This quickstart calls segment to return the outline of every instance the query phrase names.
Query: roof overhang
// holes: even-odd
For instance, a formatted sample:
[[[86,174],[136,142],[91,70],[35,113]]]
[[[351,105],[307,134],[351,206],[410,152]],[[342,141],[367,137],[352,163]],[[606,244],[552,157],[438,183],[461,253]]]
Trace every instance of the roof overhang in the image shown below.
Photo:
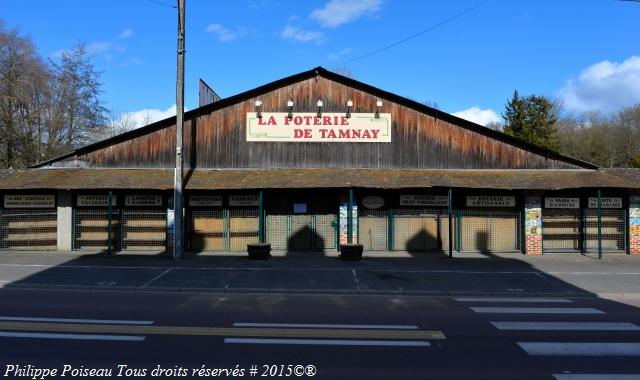
[[[311,169],[233,169],[185,171],[185,190],[236,190],[247,189],[344,188],[348,187],[386,189],[444,187],[508,190],[545,190],[587,188],[617,188],[640,189],[640,181],[635,180],[633,176],[624,176],[603,170],[543,170],[417,169],[353,169],[331,168]],[[73,189],[81,190],[100,189],[149,189],[168,190],[173,188],[173,169],[117,169],[113,168],[99,169],[74,168],[70,169],[38,169],[14,171],[0,178],[0,190]]]

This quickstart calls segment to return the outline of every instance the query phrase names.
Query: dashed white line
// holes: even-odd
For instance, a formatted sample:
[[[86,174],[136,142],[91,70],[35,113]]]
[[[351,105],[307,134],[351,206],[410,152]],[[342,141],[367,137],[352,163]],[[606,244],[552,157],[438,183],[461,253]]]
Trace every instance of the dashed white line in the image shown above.
[[[387,340],[346,340],[324,339],[283,339],[261,338],[225,338],[224,343],[241,344],[274,344],[297,345],[329,345],[352,346],[381,346],[430,347],[430,342],[426,341],[409,341]]]
[[[94,319],[86,319],[64,318],[47,318],[33,317],[11,316],[0,316],[0,321],[13,321],[36,322],[72,323],[97,324],[111,324],[134,325],[150,325],[154,323],[154,321],[146,320],[116,320]]]

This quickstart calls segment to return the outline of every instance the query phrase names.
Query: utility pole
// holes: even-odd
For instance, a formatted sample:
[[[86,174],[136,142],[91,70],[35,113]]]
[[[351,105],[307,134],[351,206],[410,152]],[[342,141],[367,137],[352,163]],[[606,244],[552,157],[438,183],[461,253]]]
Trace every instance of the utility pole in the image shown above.
[[[184,116],[184,71],[185,49],[185,0],[178,0],[178,24],[177,47],[177,72],[176,95],[176,108],[177,112],[176,125],[176,153],[174,177],[174,184],[173,207],[174,213],[173,234],[174,238],[172,258],[176,260],[181,259],[183,251],[183,178],[182,174],[183,168],[183,138]]]

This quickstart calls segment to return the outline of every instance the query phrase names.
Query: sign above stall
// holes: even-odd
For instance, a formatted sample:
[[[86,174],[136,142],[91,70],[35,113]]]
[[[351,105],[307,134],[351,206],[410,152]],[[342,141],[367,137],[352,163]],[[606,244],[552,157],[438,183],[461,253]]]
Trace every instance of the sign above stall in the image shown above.
[[[378,117],[373,113],[352,113],[348,118],[345,113],[322,113],[320,117],[315,113],[293,113],[290,118],[288,113],[273,113],[263,112],[259,118],[255,113],[247,113],[246,136],[246,141],[252,142],[373,142],[378,143],[391,142],[391,115],[387,113],[380,113]]]
[[[190,195],[189,198],[189,206],[196,207],[217,207],[222,206],[222,196],[216,195]]]
[[[601,208],[622,208],[622,197],[601,197]],[[598,208],[598,197],[589,197],[588,202],[589,208]]]
[[[233,195],[229,196],[229,206],[258,206],[259,202],[258,195]]]
[[[556,197],[546,197],[545,200],[545,208],[562,209],[578,209],[580,205],[580,198]]]
[[[162,197],[159,195],[125,195],[125,206],[138,207],[162,206]]]
[[[400,195],[400,206],[429,206],[444,207],[448,206],[448,196],[438,195]]]
[[[91,206],[108,207],[109,203],[108,195],[77,195],[77,206],[84,207]],[[117,199],[115,195],[112,195],[112,206],[115,206],[117,203]]]
[[[515,207],[515,196],[466,196],[466,206],[471,207]]]
[[[4,195],[4,208],[55,208],[55,195]]]

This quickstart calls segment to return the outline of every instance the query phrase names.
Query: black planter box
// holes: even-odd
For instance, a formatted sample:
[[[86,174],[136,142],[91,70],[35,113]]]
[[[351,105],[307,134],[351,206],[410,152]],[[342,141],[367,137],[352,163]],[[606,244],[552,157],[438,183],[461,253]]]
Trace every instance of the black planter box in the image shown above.
[[[260,260],[268,259],[272,256],[270,254],[271,248],[270,244],[264,243],[256,243],[254,244],[247,244],[247,250],[249,259]]]
[[[362,259],[363,249],[363,245],[357,244],[349,244],[345,245],[341,245],[341,249],[340,258],[346,261],[358,261]]]

